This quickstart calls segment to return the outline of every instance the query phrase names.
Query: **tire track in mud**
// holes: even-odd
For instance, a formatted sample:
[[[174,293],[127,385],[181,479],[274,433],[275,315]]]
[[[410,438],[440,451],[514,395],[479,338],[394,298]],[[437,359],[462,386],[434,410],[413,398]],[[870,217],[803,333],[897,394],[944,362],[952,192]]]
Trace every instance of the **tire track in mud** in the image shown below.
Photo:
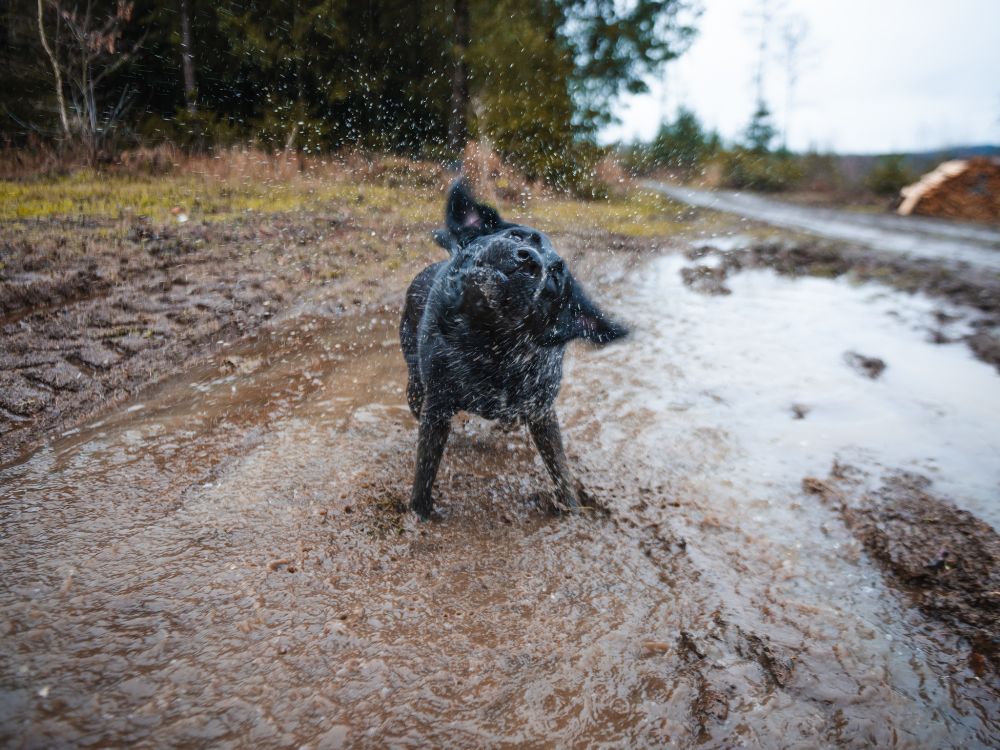
[[[0,465],[12,461],[41,437],[50,437],[163,377],[204,360],[223,341],[254,333],[301,295],[334,309],[361,308],[380,285],[385,248],[371,248],[365,263],[355,263],[356,246],[376,245],[372,232],[345,217],[314,213],[247,217],[228,223],[194,222],[183,225],[155,225],[140,217],[117,220],[78,220],[56,219],[8,223],[0,248]]]

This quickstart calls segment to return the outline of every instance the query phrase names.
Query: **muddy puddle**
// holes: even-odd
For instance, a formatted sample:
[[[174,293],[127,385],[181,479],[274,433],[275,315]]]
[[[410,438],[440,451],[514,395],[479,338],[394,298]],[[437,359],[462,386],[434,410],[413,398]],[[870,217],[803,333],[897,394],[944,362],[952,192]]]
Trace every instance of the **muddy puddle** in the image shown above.
[[[607,512],[555,518],[543,512],[549,480],[521,431],[506,432],[478,419],[456,421],[436,488],[442,522],[421,524],[402,511],[411,478],[415,425],[406,408],[394,310],[337,319],[297,319],[228,349],[213,366],[183,374],[0,472],[2,487],[0,729],[8,746],[285,747],[564,746],[988,747],[1000,731],[996,678],[973,667],[963,638],[925,616],[888,582],[834,510],[802,491],[801,480],[841,459],[868,471],[907,469],[920,472],[962,507],[998,526],[1000,378],[961,344],[933,345],[927,331],[936,307],[923,298],[819,279],[789,280],[761,270],[732,276],[729,296],[706,296],[686,287],[679,271],[693,262],[669,254],[633,273],[600,296],[637,330],[630,342],[602,350],[572,348],[560,403],[571,459]],[[850,352],[883,360],[886,369],[874,380],[844,358]]]
[[[825,473],[833,457],[854,465],[874,464],[924,473],[957,502],[1000,529],[1000,505],[995,497],[1000,484],[1000,381],[990,366],[976,360],[961,339],[968,332],[969,314],[958,308],[922,295],[902,295],[880,285],[810,277],[791,279],[763,269],[734,274],[725,281],[731,295],[693,294],[681,285],[682,272],[696,264],[712,265],[717,256],[690,261],[680,256],[665,256],[647,267],[637,301],[641,338],[634,351],[611,354],[643,358],[642,395],[633,402],[660,412],[674,410],[685,414],[684,427],[716,425],[739,443],[734,456],[727,456],[726,472],[745,485],[778,486],[789,479],[796,483],[804,473]]]

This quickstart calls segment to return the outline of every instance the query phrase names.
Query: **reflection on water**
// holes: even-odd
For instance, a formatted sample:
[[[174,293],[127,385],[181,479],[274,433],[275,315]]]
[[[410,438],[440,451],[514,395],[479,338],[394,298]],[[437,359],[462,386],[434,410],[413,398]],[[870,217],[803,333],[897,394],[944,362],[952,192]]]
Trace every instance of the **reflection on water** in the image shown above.
[[[966,667],[965,647],[891,591],[835,516],[798,490],[803,474],[824,473],[835,456],[868,467],[916,467],[965,506],[997,524],[999,380],[961,347],[931,345],[922,330],[932,309],[925,300],[823,280],[787,281],[759,271],[732,278],[730,298],[702,297],[680,284],[680,259],[667,256],[618,285],[618,312],[637,326],[632,341],[602,350],[573,348],[561,403],[570,455],[610,513],[551,519],[538,509],[549,480],[523,436],[472,418],[456,422],[437,488],[443,523],[421,525],[395,508],[407,498],[416,430],[405,405],[393,310],[364,319],[302,320],[231,349],[218,362],[151,389],[130,405],[3,470],[0,708],[3,742],[16,746],[176,745],[290,747],[473,745],[985,746],[999,729],[996,690]],[[868,380],[843,362],[847,350],[882,358],[889,366],[879,380]]]
[[[657,421],[660,429],[677,424],[676,438],[693,429],[719,428],[738,448],[726,457],[725,473],[742,484],[778,487],[787,482],[797,484],[804,474],[824,474],[835,456],[847,462],[911,469],[927,475],[959,504],[1000,528],[1000,381],[992,367],[975,359],[964,344],[929,345],[930,331],[944,333],[950,340],[967,331],[961,315],[941,315],[941,303],[919,295],[903,295],[874,284],[853,286],[842,280],[783,278],[768,270],[748,271],[729,278],[730,296],[693,294],[681,284],[679,269],[690,263],[679,256],[666,256],[651,264],[627,305],[638,325],[638,336],[630,350],[608,350],[607,359],[626,358],[630,392],[621,399],[622,409],[634,404],[660,414],[683,414],[683,418]],[[848,351],[879,358],[888,366],[876,380],[866,377],[844,362]],[[642,438],[660,440],[656,430],[643,430]]]

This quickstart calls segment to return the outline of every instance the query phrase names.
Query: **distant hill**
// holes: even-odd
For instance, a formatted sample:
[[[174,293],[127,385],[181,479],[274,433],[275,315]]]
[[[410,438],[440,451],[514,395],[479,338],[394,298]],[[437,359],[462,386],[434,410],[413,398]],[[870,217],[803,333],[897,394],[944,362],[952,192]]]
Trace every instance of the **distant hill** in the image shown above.
[[[920,158],[924,157],[941,160],[949,158],[955,158],[959,159],[977,156],[1000,156],[1000,145],[967,145],[965,146],[957,146],[921,152],[917,152],[907,155],[916,158]]]

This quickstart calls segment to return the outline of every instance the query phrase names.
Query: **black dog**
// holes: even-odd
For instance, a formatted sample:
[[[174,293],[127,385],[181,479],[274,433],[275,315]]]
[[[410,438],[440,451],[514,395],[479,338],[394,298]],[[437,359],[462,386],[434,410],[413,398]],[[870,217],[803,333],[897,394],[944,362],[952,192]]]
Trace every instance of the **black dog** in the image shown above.
[[[435,240],[450,252],[451,258],[425,268],[409,286],[400,329],[401,344],[409,375],[407,400],[420,425],[415,479],[410,506],[424,520],[433,510],[431,491],[450,428],[450,418],[462,409],[489,419],[526,422],[558,492],[560,508],[579,507],[579,491],[566,462],[554,402],[560,387],[565,344],[578,337],[601,345],[627,335],[627,329],[609,320],[584,294],[545,235],[535,229],[503,221],[497,211],[474,200],[463,179],[452,185],[446,204],[446,229],[434,232]]]

